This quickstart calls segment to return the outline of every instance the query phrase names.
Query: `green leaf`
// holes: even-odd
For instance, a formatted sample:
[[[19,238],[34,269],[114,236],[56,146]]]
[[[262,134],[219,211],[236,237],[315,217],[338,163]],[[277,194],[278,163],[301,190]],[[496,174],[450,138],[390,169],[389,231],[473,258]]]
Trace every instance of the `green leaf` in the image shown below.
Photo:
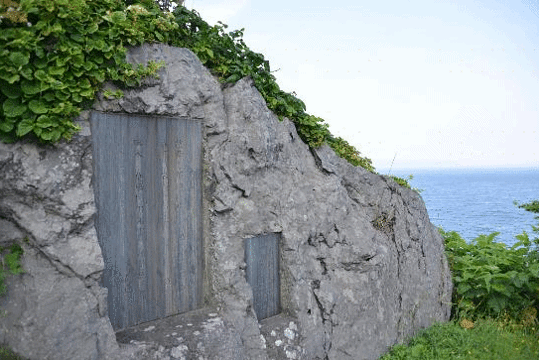
[[[9,121],[8,122],[9,118],[5,118],[4,120],[0,120],[0,131],[9,132],[14,128],[14,123],[13,121]]]
[[[105,81],[105,71],[100,69],[98,70],[93,70],[87,75],[94,77],[95,79],[96,80],[101,83]]]
[[[48,130],[44,130],[41,134],[41,139],[48,141],[52,140],[54,136],[54,135],[53,131]]]
[[[87,71],[91,71],[93,69],[99,68],[98,67],[94,62],[90,61],[86,61],[83,65],[84,69]]]
[[[13,52],[9,55],[9,59],[12,63],[14,66],[19,67],[28,64],[29,60],[29,56],[28,54],[24,54],[20,52]]]
[[[59,130],[55,129],[56,130],[52,130],[51,135],[51,141],[54,142],[58,141],[60,138],[62,134]]]
[[[34,127],[34,123],[33,119],[27,118],[19,122],[17,126],[17,130],[16,132],[17,136],[21,137],[32,131]]]
[[[88,89],[80,91],[80,95],[83,97],[89,98],[93,98],[94,92],[94,90],[90,88],[91,89]]]
[[[69,99],[70,95],[69,93],[65,93],[60,91],[56,91],[55,95],[57,99],[61,100],[62,101],[67,101],[65,100]]]
[[[91,88],[91,85],[88,79],[86,78],[84,78],[77,84],[79,88],[83,89],[87,89]]]
[[[54,92],[47,92],[42,96],[47,102],[51,102],[54,101],[56,97],[55,98]]]
[[[0,72],[0,78],[4,79],[6,81],[11,84],[15,83],[15,82],[20,80],[20,76],[17,74],[13,74]]]
[[[35,59],[37,60],[32,62],[34,63],[32,63],[35,67],[39,69],[43,69],[47,67],[48,61],[46,58],[47,57],[44,57],[40,59]]]
[[[18,99],[6,99],[3,104],[3,108],[5,116],[10,117],[16,117],[22,115],[27,110],[27,106],[23,104],[20,103]]]
[[[78,69],[74,68],[72,69],[71,70],[72,74],[76,77],[81,77],[84,72],[85,72],[84,69]]]
[[[97,31],[98,29],[98,24],[94,22],[94,23],[91,24],[86,30],[88,34],[91,34]]]
[[[71,99],[75,102],[80,102],[82,101],[82,97],[81,97],[80,93],[76,93],[75,92],[71,93]]]
[[[54,123],[50,117],[46,115],[41,115],[37,118],[36,125],[37,126],[41,128],[48,128],[53,126],[54,124]]]
[[[61,75],[65,72],[66,68],[64,67],[50,67],[48,71],[49,75],[54,76]]]
[[[9,98],[11,99],[15,99],[20,97],[22,93],[20,88],[16,86],[9,86],[4,84],[0,84],[0,88],[3,94]]]
[[[28,106],[32,112],[36,113],[37,114],[43,114],[48,112],[49,110],[46,103],[39,100],[31,100]]]
[[[23,80],[21,83],[21,89],[24,94],[29,95],[33,95],[39,93],[41,90],[41,86],[40,82]]]
[[[42,58],[45,56],[45,50],[44,52],[43,48],[39,47],[35,49],[35,53],[37,57],[41,59]]]
[[[75,56],[73,56],[73,61],[72,63],[74,67],[82,67],[84,63],[84,55],[82,54],[78,54]]]
[[[48,81],[48,77],[44,70],[40,70],[42,69],[35,71],[34,75],[37,79],[41,81],[46,82]]]
[[[31,68],[29,67],[23,67],[25,68],[21,69],[19,73],[26,79],[31,80],[33,79],[33,73]]]
[[[77,34],[72,34],[71,33],[70,38],[73,40],[77,42],[82,42],[84,41],[84,37],[80,34],[76,33]]]
[[[120,23],[125,21],[126,19],[126,14],[122,11],[114,11],[116,12],[112,13],[111,19],[113,23]]]

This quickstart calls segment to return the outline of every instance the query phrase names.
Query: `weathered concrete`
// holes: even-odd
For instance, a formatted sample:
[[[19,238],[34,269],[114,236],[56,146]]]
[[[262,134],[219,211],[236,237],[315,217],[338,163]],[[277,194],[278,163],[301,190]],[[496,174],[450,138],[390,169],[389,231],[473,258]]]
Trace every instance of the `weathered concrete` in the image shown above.
[[[149,80],[143,88],[127,91],[121,100],[97,100],[95,110],[104,111],[189,117],[204,122],[204,301],[217,315],[198,318],[200,326],[219,318],[218,326],[182,333],[182,342],[167,342],[165,338],[140,337],[128,346],[116,343],[106,309],[106,291],[98,285],[104,265],[93,224],[95,210],[92,189],[91,140],[86,113],[80,120],[84,129],[71,142],[45,148],[27,143],[12,145],[0,144],[0,234],[0,241],[5,243],[28,236],[23,263],[27,273],[8,279],[8,295],[0,300],[0,306],[8,315],[0,321],[0,340],[30,359],[111,359],[116,358],[179,359],[197,355],[205,359],[375,359],[391,345],[402,340],[434,322],[448,320],[451,283],[441,237],[430,222],[421,196],[386,178],[352,166],[335,155],[327,146],[312,151],[300,140],[293,124],[286,119],[281,122],[268,109],[250,79],[243,79],[233,86],[222,88],[189,50],[152,45],[131,50],[129,60],[135,63],[144,63],[150,59],[167,61],[159,80]],[[270,233],[280,233],[281,315],[258,322],[252,305],[253,293],[245,278],[244,239]],[[176,318],[174,326],[183,326],[187,315]],[[228,352],[215,350],[225,343]]]

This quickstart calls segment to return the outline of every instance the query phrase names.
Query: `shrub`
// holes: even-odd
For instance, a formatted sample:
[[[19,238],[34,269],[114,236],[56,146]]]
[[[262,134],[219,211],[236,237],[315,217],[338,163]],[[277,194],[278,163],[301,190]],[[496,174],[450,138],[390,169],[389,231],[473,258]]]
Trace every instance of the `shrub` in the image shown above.
[[[487,316],[495,317],[500,316],[505,312],[517,319],[520,313],[525,309],[539,304],[539,257],[537,251],[539,244],[538,240],[531,241],[526,233],[517,236],[518,242],[510,248],[504,244],[496,242],[495,237],[499,234],[481,235],[468,243],[457,233],[453,231],[447,232],[440,230],[445,242],[446,252],[453,275],[454,290],[453,297],[453,311],[455,317],[468,317],[475,318]]]
[[[125,61],[126,50],[124,45],[134,45],[154,41],[168,41],[168,33],[177,26],[171,17],[164,15],[152,0],[143,1],[145,6],[135,5],[126,8],[124,2],[119,0],[21,0],[19,11],[27,17],[28,23],[21,23],[8,18],[0,19],[0,140],[10,142],[30,134],[44,142],[55,142],[62,138],[69,139],[78,129],[72,121],[94,98],[102,83],[109,80],[120,82],[128,86],[138,85],[141,77],[155,71],[155,67],[146,72],[142,67],[135,69]],[[2,4],[0,12],[5,10]]]
[[[250,50],[243,41],[243,29],[227,32],[223,23],[211,27],[194,11],[178,6],[173,13],[163,12],[153,0],[129,1],[129,7],[122,0],[22,0],[13,12],[14,0],[3,0],[0,4],[0,66],[0,141],[9,142],[31,135],[44,142],[56,142],[62,138],[69,139],[78,129],[72,121],[84,107],[89,105],[104,82],[111,80],[127,86],[137,86],[144,75],[155,74],[156,66],[149,66],[149,70],[135,69],[125,62],[125,46],[157,41],[191,49],[199,58],[222,82],[233,83],[246,76],[250,76],[271,110],[281,119],[286,117],[295,123],[299,135],[309,146],[315,148],[327,143],[337,154],[353,164],[374,172],[371,160],[363,156],[344,139],[332,135],[323,119],[306,113],[305,104],[292,93],[281,91],[263,55]]]

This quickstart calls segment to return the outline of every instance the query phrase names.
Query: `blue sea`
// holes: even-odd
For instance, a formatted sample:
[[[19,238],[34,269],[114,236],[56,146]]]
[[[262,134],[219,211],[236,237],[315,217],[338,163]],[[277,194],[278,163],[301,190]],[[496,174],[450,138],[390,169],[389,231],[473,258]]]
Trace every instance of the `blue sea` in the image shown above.
[[[537,225],[539,220],[534,218],[537,215],[515,206],[512,202],[524,203],[535,199],[539,201],[539,168],[516,168],[514,169],[433,169],[395,170],[390,173],[404,178],[413,173],[413,179],[409,181],[413,188],[423,189],[421,195],[426,205],[431,222],[447,231],[456,231],[465,239],[469,241],[481,234],[500,233],[495,240],[511,245],[516,242],[515,235],[520,234],[525,230],[528,234],[536,236],[532,231],[531,225]],[[386,175],[388,171],[379,173]]]

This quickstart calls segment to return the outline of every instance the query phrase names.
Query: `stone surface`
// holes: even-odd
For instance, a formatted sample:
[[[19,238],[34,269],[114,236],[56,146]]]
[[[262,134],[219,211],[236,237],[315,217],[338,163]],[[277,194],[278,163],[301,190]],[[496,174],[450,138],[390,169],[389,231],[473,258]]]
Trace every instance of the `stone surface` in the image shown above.
[[[431,223],[420,195],[384,177],[356,168],[336,156],[327,146],[312,151],[302,142],[290,120],[278,121],[248,78],[223,88],[190,51],[161,45],[150,45],[130,50],[129,61],[145,64],[149,59],[168,62],[157,80],[148,80],[142,88],[125,91],[123,99],[106,100],[101,96],[95,105],[95,110],[187,117],[204,122],[204,301],[216,314],[197,317],[200,329],[182,332],[182,341],[169,342],[166,331],[154,337],[161,323],[146,332],[140,331],[126,344],[116,341],[106,310],[106,291],[98,285],[104,266],[93,223],[95,210],[92,190],[91,139],[86,114],[79,119],[84,130],[70,142],[47,148],[28,143],[0,146],[0,242],[7,244],[25,236],[23,264],[27,273],[8,279],[8,294],[0,300],[0,308],[8,314],[0,320],[0,341],[29,359],[306,359],[375,359],[389,347],[436,321],[448,320],[451,283],[441,237]],[[258,322],[252,306],[252,291],[245,278],[244,239],[268,233],[280,233],[281,315]],[[187,314],[171,319],[167,326],[187,326]]]
[[[94,207],[91,180],[92,171],[90,139],[84,131],[68,144],[64,143],[54,146],[39,146],[26,142],[8,145],[0,143],[0,235],[10,242],[18,241],[24,249],[22,264],[25,274],[7,277],[7,295],[0,298],[0,305],[3,315],[0,319],[0,344],[7,344],[16,352],[27,358],[34,359],[98,359],[113,358],[119,349],[106,313],[106,290],[100,287],[98,282],[100,273],[103,269],[103,260],[93,224]]]

